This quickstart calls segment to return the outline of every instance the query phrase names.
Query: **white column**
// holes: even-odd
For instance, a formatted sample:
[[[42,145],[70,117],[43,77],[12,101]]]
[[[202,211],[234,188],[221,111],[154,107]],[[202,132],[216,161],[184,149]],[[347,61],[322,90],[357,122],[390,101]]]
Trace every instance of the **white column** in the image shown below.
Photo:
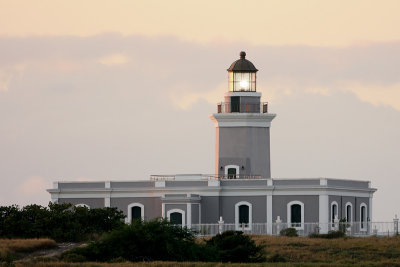
[[[192,216],[192,214],[191,203],[187,203],[187,227],[190,228],[191,228]]]
[[[328,206],[329,199],[327,194],[323,194],[319,195],[319,221],[320,233],[328,233],[329,213],[329,204]]]
[[[162,218],[166,218],[165,213],[165,203],[162,203]]]
[[[267,196],[267,229],[267,234],[272,235],[272,227],[273,223],[272,210],[272,195],[270,194],[268,195]]]
[[[371,233],[372,223],[372,197],[369,197],[368,211],[368,215],[369,221],[367,222],[368,228],[368,232]]]
[[[111,206],[110,203],[110,195],[106,196],[104,199],[105,207],[110,207]]]

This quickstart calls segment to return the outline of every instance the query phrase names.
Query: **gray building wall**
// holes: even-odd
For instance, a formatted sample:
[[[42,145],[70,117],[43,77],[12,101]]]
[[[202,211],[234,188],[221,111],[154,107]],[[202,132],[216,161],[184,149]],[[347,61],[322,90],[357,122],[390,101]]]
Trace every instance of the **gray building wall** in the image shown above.
[[[105,182],[59,182],[58,187],[61,189],[104,189],[105,187]]]
[[[220,205],[220,197],[216,196],[202,196],[201,201],[201,222],[204,223],[215,223],[219,220],[220,212],[219,213]]]
[[[170,210],[175,209],[179,209],[185,211],[186,216],[187,214],[187,204],[173,204],[165,203],[165,215],[167,215],[167,212]]]
[[[132,182],[111,182],[111,188],[132,188],[149,187],[154,187],[155,182],[153,181],[136,181]]]
[[[153,218],[161,217],[162,215],[162,210],[161,199],[158,197],[134,197],[130,198],[129,197],[125,198],[111,198],[111,199],[110,203],[111,207],[116,207],[122,210],[126,216],[128,213],[127,208],[129,204],[134,203],[139,203],[143,205],[144,205],[144,216],[146,220],[155,219]]]
[[[267,218],[266,201],[267,196],[225,196],[220,198],[220,209],[221,211],[220,216],[222,216],[225,223],[235,223],[235,204],[239,202],[244,201],[248,202],[252,204],[252,223],[266,223],[267,221],[266,216]],[[215,224],[218,221],[214,221]]]
[[[104,198],[60,198],[58,201],[58,203],[62,204],[63,203],[70,203],[74,205],[81,204],[85,204],[89,206],[91,208],[102,208],[106,205],[105,204]]]
[[[268,180],[264,179],[248,179],[244,180],[242,179],[231,179],[229,180],[221,180],[220,183],[221,187],[229,186],[232,187],[250,187],[267,186]]]
[[[290,179],[284,180],[274,179],[273,181],[273,185],[276,186],[293,186],[300,185],[304,186],[315,185],[320,185],[320,179]]]
[[[219,127],[217,130],[217,147],[216,154],[217,163],[216,167],[218,170],[219,175],[224,175],[226,165],[237,165],[240,167],[239,174],[250,175],[260,175],[264,178],[270,178],[270,135],[269,128],[263,127]],[[221,170],[221,166],[224,168]]]
[[[340,179],[327,179],[327,182],[328,186],[335,187],[339,187],[344,188],[342,187],[353,188],[369,188],[369,182],[363,181],[359,181],[349,180],[351,181]]]
[[[199,221],[199,217],[200,219],[199,214],[200,204],[191,204],[192,206],[191,205],[192,213],[192,224],[198,224],[200,223]]]
[[[304,203],[304,223],[311,222],[319,222],[319,196],[295,196],[289,195],[287,196],[273,196],[272,207],[273,205],[272,217],[273,215],[273,223],[279,215],[282,221],[283,222],[287,222],[287,204],[292,201],[299,201]]]
[[[207,187],[208,185],[208,181],[199,181],[193,180],[195,181],[186,180],[188,181],[166,181],[165,183],[166,187],[205,187],[203,186]]]

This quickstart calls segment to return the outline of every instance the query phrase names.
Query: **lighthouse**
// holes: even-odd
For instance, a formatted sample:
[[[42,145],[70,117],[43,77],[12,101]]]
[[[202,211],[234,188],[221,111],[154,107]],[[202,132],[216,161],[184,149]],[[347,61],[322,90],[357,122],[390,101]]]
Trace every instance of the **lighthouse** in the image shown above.
[[[244,179],[271,178],[270,153],[270,133],[271,121],[275,118],[276,114],[268,113],[268,103],[261,101],[261,92],[257,92],[257,70],[253,63],[246,59],[246,53],[242,51],[239,59],[233,62],[228,69],[228,89],[224,96],[224,101],[217,105],[217,113],[211,115],[210,117],[214,122],[216,129],[215,175],[229,179]]]

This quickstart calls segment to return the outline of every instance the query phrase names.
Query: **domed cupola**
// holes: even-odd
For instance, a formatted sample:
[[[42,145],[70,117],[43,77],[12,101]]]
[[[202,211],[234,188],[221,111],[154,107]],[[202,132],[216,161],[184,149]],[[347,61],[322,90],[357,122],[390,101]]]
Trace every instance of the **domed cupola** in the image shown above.
[[[258,71],[255,67],[253,63],[246,59],[246,54],[243,50],[240,54],[240,59],[239,59],[232,63],[228,70],[229,76],[229,91],[232,92],[241,92],[239,91],[256,92],[256,72]]]

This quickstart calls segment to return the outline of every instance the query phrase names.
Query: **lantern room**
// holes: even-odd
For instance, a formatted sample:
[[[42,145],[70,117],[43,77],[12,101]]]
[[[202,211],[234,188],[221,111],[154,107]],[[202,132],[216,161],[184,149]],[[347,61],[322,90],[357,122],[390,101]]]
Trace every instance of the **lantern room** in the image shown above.
[[[240,54],[240,59],[239,59],[232,63],[228,70],[229,76],[228,74],[229,84],[229,92],[256,92],[256,72],[258,71],[253,64],[253,63],[246,59],[246,54],[243,50]]]

